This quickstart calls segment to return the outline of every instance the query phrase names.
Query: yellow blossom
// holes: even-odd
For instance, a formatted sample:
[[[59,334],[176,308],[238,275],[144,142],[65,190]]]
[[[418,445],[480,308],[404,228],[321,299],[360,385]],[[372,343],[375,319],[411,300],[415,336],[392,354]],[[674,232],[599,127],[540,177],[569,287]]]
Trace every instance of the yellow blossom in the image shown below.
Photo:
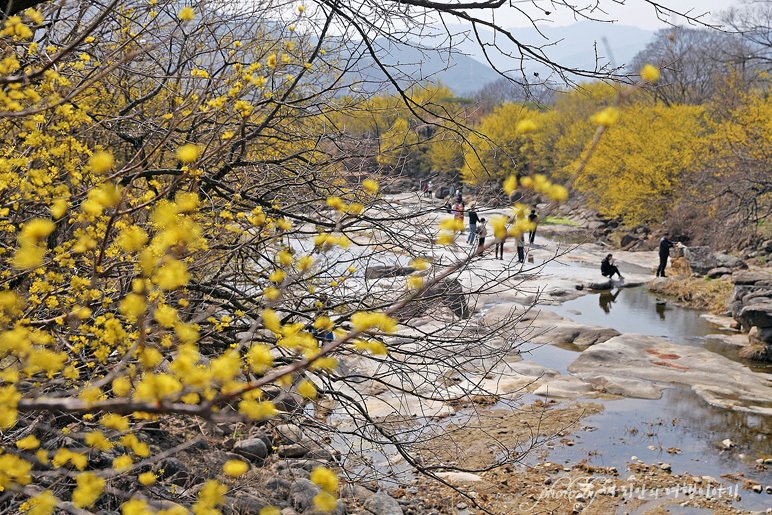
[[[150,471],[139,474],[138,479],[141,484],[146,486],[150,486],[156,482],[157,478],[156,474]]]
[[[524,119],[519,121],[516,125],[516,131],[522,133],[529,133],[533,131],[537,128],[536,123],[531,119]]]
[[[312,399],[317,396],[317,390],[314,384],[307,380],[305,380],[298,385],[297,390],[300,395],[305,398]]]
[[[372,195],[376,194],[379,190],[379,185],[377,181],[370,179],[365,179],[362,183],[363,187]]]
[[[200,151],[197,145],[191,143],[182,146],[178,148],[177,153],[177,157],[181,162],[186,163],[190,163],[195,161],[199,156]]]
[[[641,78],[649,82],[654,82],[660,78],[660,73],[658,69],[654,66],[650,64],[647,64],[641,69],[640,74]]]
[[[183,21],[191,21],[195,18],[195,14],[192,8],[190,7],[184,7],[178,14],[178,18]]]
[[[154,319],[163,327],[172,328],[178,322],[177,311],[176,309],[170,306],[166,305],[159,305],[156,309],[153,315]]]
[[[366,331],[373,328],[377,328],[386,333],[392,333],[396,330],[397,324],[396,320],[380,312],[360,312],[362,311],[354,313],[351,318],[351,322],[355,331]]]
[[[114,166],[114,160],[113,155],[107,152],[101,151],[93,154],[89,160],[89,164],[91,168],[94,172],[101,173],[107,172]]]
[[[337,501],[335,497],[329,493],[322,491],[313,498],[314,505],[318,510],[326,513],[334,510],[337,506]]]
[[[103,426],[118,430],[119,431],[124,431],[128,430],[129,426],[129,420],[125,417],[115,414],[108,414],[103,416],[100,422]]]
[[[339,481],[337,475],[331,470],[325,467],[319,467],[315,468],[311,473],[310,478],[311,482],[312,482],[321,488],[326,492],[333,494],[337,492],[339,485]]]
[[[597,125],[605,127],[609,127],[615,124],[618,120],[620,116],[620,112],[617,108],[613,107],[608,107],[591,116],[591,122]]]
[[[262,373],[269,369],[273,364],[273,358],[271,354],[270,349],[268,346],[260,344],[255,344],[246,352],[246,360],[252,370],[258,373]]]
[[[515,175],[511,175],[505,180],[503,184],[503,188],[507,195],[511,195],[515,191],[517,187],[517,178]]]
[[[79,508],[86,508],[92,506],[102,493],[105,485],[105,480],[101,478],[92,472],[85,472],[78,475],[76,479],[77,485],[72,495],[72,501],[75,506]]]
[[[409,289],[419,289],[423,287],[423,278],[419,276],[409,276],[406,280],[408,290]]]
[[[241,460],[228,460],[223,466],[223,472],[227,475],[232,477],[236,477],[241,475],[247,472],[250,466],[245,462]]]
[[[16,446],[20,449],[26,450],[30,450],[35,449],[40,446],[40,441],[33,435],[28,435],[28,436],[17,441],[16,442]]]

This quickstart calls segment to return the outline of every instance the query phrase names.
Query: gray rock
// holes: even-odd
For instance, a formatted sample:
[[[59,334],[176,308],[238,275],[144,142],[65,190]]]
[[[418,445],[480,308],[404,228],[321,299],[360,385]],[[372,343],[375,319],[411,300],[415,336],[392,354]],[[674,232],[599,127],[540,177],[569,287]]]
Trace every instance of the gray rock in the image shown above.
[[[293,444],[298,443],[304,439],[303,431],[300,427],[294,424],[284,424],[278,425],[274,428],[274,436],[278,444]]]
[[[401,320],[407,320],[422,316],[439,305],[446,306],[458,317],[464,319],[470,317],[472,313],[468,306],[467,297],[461,284],[457,279],[443,279],[431,287],[421,295],[421,297],[412,301],[395,313],[395,317]]]
[[[614,329],[571,323],[557,325],[557,326],[538,336],[531,339],[531,342],[536,344],[543,343],[555,344],[560,343],[572,343],[583,346],[587,346],[602,342],[619,335],[620,333]]]
[[[636,377],[651,381],[690,385],[695,393],[711,404],[739,411],[772,415],[772,391],[772,375],[750,371],[747,367],[718,354],[702,348],[674,344],[662,338],[638,334],[624,334],[588,348],[566,369],[571,373],[590,374],[608,373]]]
[[[257,496],[244,493],[240,493],[233,501],[231,505],[233,512],[242,515],[259,515],[260,511],[266,507],[272,505],[272,503]]]
[[[661,398],[661,393],[662,387],[655,385],[650,382],[629,377],[620,376],[609,374],[597,375],[583,376],[582,379],[591,384],[596,388],[610,394],[619,395],[632,398],[655,399]]]
[[[385,265],[383,266],[377,266],[367,267],[365,270],[365,279],[367,280],[391,277],[399,277],[409,275],[416,271],[414,267],[394,265],[393,266]]]
[[[340,496],[346,498],[352,498],[360,502],[364,502],[364,501],[375,493],[371,490],[359,484],[345,484],[341,489]]]
[[[305,439],[298,443],[278,446],[276,453],[281,457],[290,458],[306,458],[312,460],[316,460],[331,461],[333,458],[333,454],[315,441],[307,439]]]
[[[717,267],[718,263],[714,257],[709,247],[705,246],[699,247],[687,247],[683,249],[683,253],[690,267],[692,272],[700,275],[704,275],[711,269]]]
[[[279,499],[287,499],[289,495],[291,486],[291,482],[275,476],[266,480],[263,484],[264,488],[273,493],[272,497]]]
[[[744,261],[738,257],[727,254],[721,253],[714,253],[713,257],[720,268],[721,267],[726,267],[736,269],[747,269],[748,265]]]
[[[309,509],[314,509],[313,497],[320,493],[321,489],[316,485],[307,479],[300,478],[293,481],[291,485],[288,499],[293,508],[297,511],[301,513]]]
[[[302,444],[289,444],[285,445],[279,445],[276,451],[279,457],[288,458],[300,458],[305,456],[309,451],[308,447]]]
[[[368,511],[375,515],[403,515],[403,511],[398,502],[383,491],[379,491],[368,498],[364,503],[363,507]]]
[[[268,449],[264,441],[259,438],[248,438],[250,439],[241,440],[236,442],[233,447],[233,452],[253,462],[260,464],[268,455]]]
[[[620,242],[620,247],[625,248],[638,241],[639,241],[639,238],[631,234],[625,234],[621,237]]]
[[[741,310],[737,319],[743,327],[755,327],[763,328],[772,327],[772,301],[753,303],[749,305],[745,305]]]
[[[605,228],[607,224],[605,222],[601,221],[591,221],[586,224],[587,228],[591,230],[596,230]]]
[[[169,457],[164,459],[156,465],[155,470],[163,480],[171,480],[179,484],[184,484],[190,477],[190,469],[179,459],[173,457]]]
[[[733,273],[733,281],[735,285],[752,285],[765,286],[769,287],[772,286],[772,274],[755,271],[738,271]]]
[[[726,275],[731,275],[732,271],[729,267],[720,267],[714,268],[709,270],[706,274],[707,277],[712,278],[717,278]]]

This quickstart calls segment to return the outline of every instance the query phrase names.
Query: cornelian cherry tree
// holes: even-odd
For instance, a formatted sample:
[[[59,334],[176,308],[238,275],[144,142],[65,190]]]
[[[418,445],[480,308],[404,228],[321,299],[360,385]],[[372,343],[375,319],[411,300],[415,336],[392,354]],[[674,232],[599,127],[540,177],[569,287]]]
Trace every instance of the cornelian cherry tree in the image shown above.
[[[230,428],[299,420],[320,433],[334,430],[323,416],[313,418],[309,406],[329,406],[356,422],[336,433],[379,445],[394,444],[411,464],[424,442],[368,415],[373,398],[397,406],[408,393],[421,400],[424,418],[433,414],[427,406],[462,399],[484,390],[480,384],[443,390],[436,379],[449,371],[496,368],[517,343],[515,315],[475,331],[468,330],[466,298],[490,289],[491,282],[464,291],[454,279],[475,257],[463,257],[451,266],[426,268],[439,243],[452,243],[460,228],[444,221],[441,231],[417,209],[381,201],[378,179],[359,170],[379,170],[372,146],[358,146],[341,122],[367,104],[350,89],[368,55],[417,119],[451,128],[453,119],[430,95],[412,94],[374,46],[377,37],[405,38],[422,26],[415,13],[468,17],[498,7],[498,2],[463,5],[361,2],[360,6],[328,2],[146,2],[5,2],[0,67],[0,120],[4,134],[0,159],[0,404],[2,508],[9,512],[51,513],[122,509],[123,513],[214,513],[249,466],[232,459],[195,491],[163,481],[162,459],[182,454],[196,442],[204,421]],[[337,475],[321,466],[310,478],[322,488],[315,504],[328,512],[336,506]],[[410,276],[387,283],[365,280],[367,267],[411,263]],[[564,199],[566,191],[541,179],[535,185],[546,194]],[[434,307],[437,324],[422,327],[412,321]],[[496,220],[494,237],[507,238],[504,220]],[[515,271],[494,278],[494,284],[517,279]],[[159,429],[172,435],[169,441],[157,439]],[[436,310],[450,295],[450,310]],[[276,400],[289,395],[297,405]],[[507,335],[494,346],[484,342]]]

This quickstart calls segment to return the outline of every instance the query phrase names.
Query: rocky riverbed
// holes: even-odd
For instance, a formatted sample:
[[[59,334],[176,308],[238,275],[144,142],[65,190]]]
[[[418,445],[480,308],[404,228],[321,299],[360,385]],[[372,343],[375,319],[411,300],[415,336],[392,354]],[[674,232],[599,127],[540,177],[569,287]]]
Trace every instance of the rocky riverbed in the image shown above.
[[[479,423],[466,422],[452,427],[452,448],[463,452],[437,453],[435,465],[448,467],[443,476],[458,492],[448,486],[428,486],[421,480],[407,489],[397,489],[397,495],[412,494],[424,499],[427,487],[445,505],[432,507],[439,513],[476,512],[465,491],[481,506],[497,513],[535,512],[552,513],[745,513],[763,511],[772,505],[772,454],[740,455],[762,481],[746,478],[741,466],[692,475],[688,470],[674,470],[666,460],[645,463],[632,454],[621,467],[591,466],[593,450],[569,463],[550,463],[550,449],[574,445],[571,432],[586,430],[583,418],[604,409],[597,401],[628,398],[659,399],[664,388],[689,388],[713,409],[745,412],[761,420],[757,438],[772,437],[772,376],[702,347],[680,345],[658,336],[622,333],[608,327],[581,324],[552,312],[549,308],[597,290],[643,287],[651,283],[658,258],[654,251],[634,252],[615,251],[592,241],[577,243],[586,233],[567,227],[539,227],[535,244],[528,247],[526,263],[518,263],[512,242],[505,244],[505,260],[496,260],[490,254],[475,262],[458,278],[466,291],[475,291],[501,277],[507,278],[471,300],[472,322],[484,326],[519,313],[525,329],[520,337],[531,345],[558,346],[570,345],[582,352],[561,372],[526,357],[513,357],[482,377],[465,374],[463,380],[505,399],[531,393],[564,424],[560,428],[539,417],[537,427],[545,429],[544,438],[530,453],[543,453],[545,461],[529,461],[528,465],[483,470],[496,461],[497,454],[517,447],[512,441],[538,442],[540,438],[523,438],[523,427],[532,432],[534,420],[524,419],[520,413],[477,405],[473,411]],[[626,280],[610,282],[599,275],[599,262],[612,251]],[[717,337],[732,345],[745,344],[743,339],[723,330],[734,324],[730,317],[713,316],[708,319],[717,327]],[[447,264],[467,255],[472,248],[461,242],[439,251],[434,261]],[[457,409],[445,406],[434,412],[439,417],[452,417]],[[477,475],[454,473],[453,467],[484,469]],[[728,440],[714,451],[721,454],[737,444]],[[680,448],[662,449],[666,456],[678,456]],[[415,200],[407,195],[392,202],[410,204]],[[481,212],[489,218],[498,211]],[[422,403],[418,398],[406,402]]]
[[[213,427],[209,438],[192,446],[189,462],[163,460],[159,472],[194,485],[174,495],[194,497],[203,478],[232,458],[249,459],[253,469],[232,482],[225,513],[258,514],[269,504],[280,508],[282,515],[319,515],[312,502],[319,489],[307,479],[315,466],[346,463],[336,514],[365,515],[511,513],[681,515],[772,513],[772,376],[700,345],[686,345],[656,334],[628,332],[602,323],[587,324],[559,312],[565,303],[612,288],[618,292],[645,289],[652,282],[657,253],[616,251],[587,239],[587,233],[568,226],[540,227],[523,263],[518,263],[512,241],[505,243],[505,260],[493,259],[491,248],[482,258],[472,260],[446,287],[453,297],[461,290],[476,293],[463,301],[424,306],[408,314],[414,321],[391,338],[396,361],[427,352],[440,363],[460,352],[469,353],[463,367],[449,368],[428,360],[420,376],[391,377],[377,360],[344,359],[343,368],[364,377],[382,377],[381,382],[363,380],[345,393],[361,399],[369,420],[392,423],[406,445],[421,442],[410,463],[388,445],[376,448],[350,435],[357,417],[320,403],[303,407],[298,396],[279,392],[275,398],[287,421],[269,430],[249,426]],[[462,236],[455,244],[439,247],[432,244],[437,222],[448,215],[422,197],[409,194],[389,197],[389,208],[397,215],[419,211],[426,213],[405,228],[436,269],[467,258],[473,250]],[[386,297],[405,288],[406,257],[396,253],[358,279]],[[708,318],[725,345],[745,344],[730,328],[732,318],[715,316]],[[612,251],[626,279],[612,282],[600,276],[599,262]],[[304,410],[319,418],[319,428],[292,425],[292,414]],[[420,342],[427,333],[442,339],[444,348],[422,348]],[[461,349],[453,344],[455,337],[480,338],[479,345]],[[415,385],[411,393],[390,392],[389,380]],[[518,320],[516,329],[501,335],[495,330],[505,320]],[[361,235],[362,241],[387,247],[374,233]],[[323,427],[334,426],[340,436],[329,439]],[[477,206],[483,217],[504,213]],[[730,439],[722,429],[741,427]],[[350,294],[361,291],[353,281]],[[487,350],[500,356],[491,362]]]

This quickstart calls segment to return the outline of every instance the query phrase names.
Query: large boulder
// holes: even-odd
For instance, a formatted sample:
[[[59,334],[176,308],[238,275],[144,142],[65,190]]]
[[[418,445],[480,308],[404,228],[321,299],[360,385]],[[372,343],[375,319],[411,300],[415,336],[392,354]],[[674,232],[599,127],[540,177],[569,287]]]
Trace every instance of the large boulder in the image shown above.
[[[739,322],[742,330],[747,333],[751,349],[743,352],[746,357],[768,361],[772,359],[772,275],[762,272],[745,270],[733,273],[734,290],[729,302],[733,318]]]
[[[438,282],[426,290],[419,298],[415,299],[399,310],[395,314],[396,318],[403,320],[407,320],[422,316],[432,309],[438,306],[444,306],[449,308],[455,316],[464,319],[471,317],[471,311],[468,305],[467,297],[460,282],[456,279],[452,279],[446,278]]]
[[[738,257],[727,254],[719,253],[714,253],[713,256],[719,267],[725,267],[733,269],[747,269],[748,265],[744,261]]]
[[[772,327],[772,301],[765,301],[746,305],[741,309],[737,318],[743,328],[747,328],[749,329],[753,327],[766,328]]]
[[[684,255],[693,273],[701,275],[705,275],[712,269],[717,267],[718,263],[711,251],[710,247],[704,246],[698,247],[688,247],[684,248]]]
[[[398,502],[383,491],[379,491],[366,499],[363,506],[368,511],[375,515],[403,515],[403,511]]]

